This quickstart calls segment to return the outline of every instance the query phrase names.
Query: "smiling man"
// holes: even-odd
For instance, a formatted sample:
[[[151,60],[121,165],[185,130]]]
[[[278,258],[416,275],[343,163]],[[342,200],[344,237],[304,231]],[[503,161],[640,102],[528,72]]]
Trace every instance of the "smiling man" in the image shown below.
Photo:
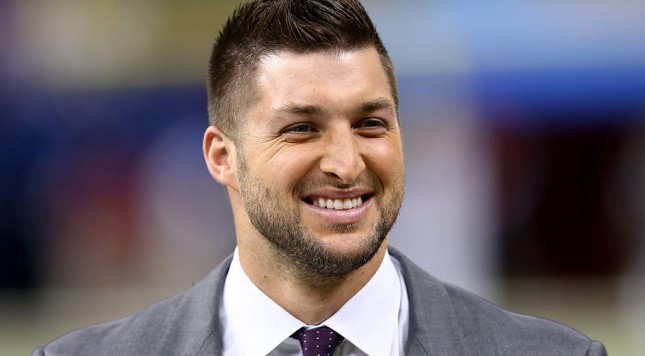
[[[287,272],[301,280],[313,280],[316,284],[329,278],[351,277],[347,285],[355,285],[353,278],[357,269],[368,269],[367,275],[373,274],[386,253],[383,242],[399,211],[403,194],[403,160],[400,129],[397,117],[395,102],[377,52],[374,48],[362,48],[346,52],[296,54],[282,51],[263,57],[258,64],[257,85],[260,98],[247,112],[246,119],[237,129],[242,137],[233,142],[214,125],[207,130],[205,140],[206,160],[213,177],[228,188],[235,219],[238,236],[240,259],[256,284],[253,268],[259,267],[258,274],[263,275],[268,271],[281,275]]]
[[[214,45],[209,70],[209,105],[210,125],[204,134],[203,150],[209,172],[228,192],[235,222],[237,245],[235,253],[198,284],[183,293],[126,318],[73,332],[33,352],[37,355],[456,355],[606,355],[603,345],[561,324],[511,313],[461,289],[433,278],[396,250],[388,247],[387,235],[395,221],[403,200],[404,168],[397,90],[391,60],[362,5],[356,0],[259,0],[243,4],[231,17]]]

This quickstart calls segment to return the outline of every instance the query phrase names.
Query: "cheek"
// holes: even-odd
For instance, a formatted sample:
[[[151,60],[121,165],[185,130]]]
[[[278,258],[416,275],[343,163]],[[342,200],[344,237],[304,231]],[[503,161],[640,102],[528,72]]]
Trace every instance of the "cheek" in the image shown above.
[[[261,170],[258,173],[269,186],[274,188],[278,186],[282,189],[293,190],[296,185],[307,175],[315,161],[313,154],[300,147],[293,147],[291,148],[282,150],[280,153],[270,156],[271,157],[258,155],[256,159]]]
[[[383,142],[367,145],[366,150],[367,154],[364,155],[367,165],[384,183],[397,184],[402,183],[404,172],[404,162],[402,148],[399,144],[385,141]]]

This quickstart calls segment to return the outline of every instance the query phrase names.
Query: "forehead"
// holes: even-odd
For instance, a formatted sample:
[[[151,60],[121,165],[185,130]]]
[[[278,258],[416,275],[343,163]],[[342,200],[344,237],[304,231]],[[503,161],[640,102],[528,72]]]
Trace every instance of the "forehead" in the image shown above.
[[[377,51],[371,47],[351,51],[306,53],[280,52],[264,56],[259,63],[257,74],[257,86],[260,96],[259,109],[270,109],[290,104],[313,105],[332,108],[339,110],[349,106],[354,107],[362,101],[372,101],[376,98],[388,100],[394,105],[394,101],[388,79]]]

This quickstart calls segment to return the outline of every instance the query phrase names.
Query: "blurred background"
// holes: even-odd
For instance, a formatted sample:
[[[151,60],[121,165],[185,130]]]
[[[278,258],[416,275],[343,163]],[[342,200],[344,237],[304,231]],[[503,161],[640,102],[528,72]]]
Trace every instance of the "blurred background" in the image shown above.
[[[645,348],[645,130],[645,3],[637,1],[492,1],[364,0],[395,63],[399,82],[407,168],[406,199],[389,241],[435,275],[476,292],[508,308],[564,322],[605,343],[611,355],[636,355]],[[210,178],[202,160],[201,141],[207,122],[205,75],[212,40],[239,1],[101,0],[4,0],[0,2],[0,355],[27,354],[35,347],[78,327],[123,316],[191,286],[229,254],[235,246],[232,218],[224,190]]]

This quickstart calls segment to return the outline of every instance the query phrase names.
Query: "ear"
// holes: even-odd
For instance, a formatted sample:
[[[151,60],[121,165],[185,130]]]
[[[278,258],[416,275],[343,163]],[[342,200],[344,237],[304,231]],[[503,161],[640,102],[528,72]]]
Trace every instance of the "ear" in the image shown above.
[[[204,133],[203,150],[206,164],[211,175],[217,182],[227,187],[235,190],[239,190],[239,186],[236,171],[236,153],[234,143],[220,130],[214,126],[209,126]]]

